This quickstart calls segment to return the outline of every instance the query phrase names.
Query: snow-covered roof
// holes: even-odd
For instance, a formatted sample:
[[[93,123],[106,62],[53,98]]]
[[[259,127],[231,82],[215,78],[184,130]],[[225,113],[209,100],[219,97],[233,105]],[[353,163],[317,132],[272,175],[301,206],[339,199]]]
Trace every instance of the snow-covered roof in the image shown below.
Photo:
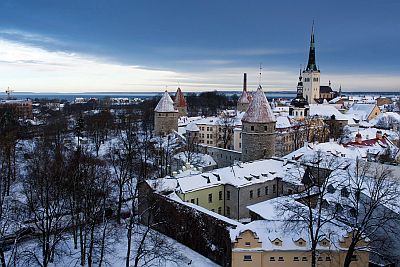
[[[296,226],[291,226],[289,222],[282,220],[278,221],[258,220],[244,225],[240,225],[234,229],[230,230],[231,241],[235,242],[240,235],[247,230],[250,230],[258,238],[258,242],[261,242],[261,248],[256,248],[256,250],[273,251],[285,251],[289,250],[296,251],[309,251],[311,247],[311,243],[305,221],[296,222]],[[316,248],[320,251],[327,250],[332,251],[336,251],[343,249],[340,245],[340,241],[342,241],[344,237],[348,235],[348,227],[336,221],[332,221],[322,226],[320,232],[321,235],[320,242],[325,238],[329,241],[325,247],[319,242]],[[234,248],[233,251],[254,250],[254,248]],[[305,244],[300,246],[295,243],[300,239],[304,239]],[[275,239],[279,239],[279,244],[275,244]],[[301,224],[305,224],[303,228]]]
[[[247,110],[242,119],[243,122],[256,123],[264,123],[275,122],[276,120],[271,108],[263,91],[261,86],[260,85],[255,93],[254,92],[253,98]]]
[[[381,113],[375,118],[370,121],[371,124],[375,126],[386,128],[393,128],[394,124],[400,124],[400,114],[395,112],[384,112],[386,113]]]
[[[334,115],[336,120],[343,120],[348,121],[349,126],[350,125],[354,125],[355,123],[353,119],[340,112],[335,106],[327,104],[311,104],[309,105],[310,109],[310,116],[319,116],[325,118],[331,118],[333,114]]]
[[[250,97],[248,93],[246,93],[248,92],[244,90],[241,95],[239,99],[238,98],[238,103],[246,104],[250,102]]]
[[[218,169],[212,171],[199,174],[187,175],[183,177],[178,174],[177,179],[179,186],[179,190],[184,193],[189,192],[225,184],[229,184],[239,188],[253,184],[260,183],[277,178],[281,178],[286,181],[296,184],[301,184],[301,177],[296,163],[285,160],[271,159],[266,160],[262,160],[240,164]]]
[[[192,122],[188,124],[185,128],[186,131],[195,132],[201,131],[200,130],[196,124],[197,123]]]
[[[376,105],[375,103],[354,103],[350,108],[347,113],[350,116],[354,119],[361,120],[367,120],[369,115],[371,114]]]
[[[174,104],[172,100],[167,91],[165,91],[162,97],[158,103],[154,111],[159,112],[179,112],[174,108]]]
[[[176,92],[174,102],[177,108],[178,107],[186,107],[187,105],[186,99],[185,98],[179,86]]]
[[[291,119],[287,116],[277,116],[276,119],[276,128],[279,129],[290,128],[292,126],[290,120]]]

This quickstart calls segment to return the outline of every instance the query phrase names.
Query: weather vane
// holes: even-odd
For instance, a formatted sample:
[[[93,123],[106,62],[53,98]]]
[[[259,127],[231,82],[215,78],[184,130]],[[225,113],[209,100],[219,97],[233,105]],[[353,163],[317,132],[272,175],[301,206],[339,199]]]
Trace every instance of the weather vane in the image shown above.
[[[261,82],[262,72],[262,63],[260,63],[259,71],[260,69],[259,76],[259,86],[261,86]]]

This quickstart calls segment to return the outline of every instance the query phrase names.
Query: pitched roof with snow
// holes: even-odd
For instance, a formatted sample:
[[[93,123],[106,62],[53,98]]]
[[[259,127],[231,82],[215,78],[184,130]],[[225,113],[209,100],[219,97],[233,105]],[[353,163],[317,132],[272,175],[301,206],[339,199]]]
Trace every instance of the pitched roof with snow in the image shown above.
[[[310,116],[319,116],[321,117],[330,119],[333,115],[335,116],[335,120],[347,120],[349,125],[355,124],[354,120],[346,115],[341,113],[334,105],[330,105],[326,103],[324,104],[310,104]]]
[[[197,123],[192,122],[188,124],[185,128],[186,131],[195,132],[201,131],[200,130],[196,124]]]
[[[259,86],[257,90],[253,96],[253,98],[247,110],[242,119],[242,122],[257,123],[265,123],[276,122],[276,120],[271,108],[263,91],[261,86]]]
[[[175,95],[174,102],[176,107],[187,107],[187,103],[183,93],[182,92],[179,86],[178,88]]]
[[[348,112],[349,116],[350,116],[354,119],[361,120],[367,120],[369,115],[371,114],[376,105],[375,103],[354,103],[350,108]]]
[[[167,91],[165,91],[162,97],[158,103],[154,111],[157,112],[178,112],[174,107],[173,102]]]

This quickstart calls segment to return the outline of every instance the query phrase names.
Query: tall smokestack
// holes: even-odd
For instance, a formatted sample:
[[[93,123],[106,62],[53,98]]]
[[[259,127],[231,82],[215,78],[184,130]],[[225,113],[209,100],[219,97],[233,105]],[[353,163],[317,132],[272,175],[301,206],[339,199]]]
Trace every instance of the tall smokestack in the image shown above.
[[[244,73],[243,84],[243,91],[247,91],[247,73]]]

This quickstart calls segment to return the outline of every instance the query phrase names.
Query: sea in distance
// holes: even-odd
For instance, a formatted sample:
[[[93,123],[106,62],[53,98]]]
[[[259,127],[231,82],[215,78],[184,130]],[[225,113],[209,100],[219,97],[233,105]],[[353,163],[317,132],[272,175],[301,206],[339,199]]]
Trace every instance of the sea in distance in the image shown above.
[[[72,93],[44,93],[22,92],[14,92],[12,95],[13,98],[20,99],[57,99],[61,100],[72,101],[76,98],[95,98],[100,99],[108,97],[113,98],[130,98],[128,99],[138,98],[142,99],[156,97],[161,96],[162,92],[94,92]],[[387,97],[400,96],[400,92],[344,92],[343,95],[364,96],[385,96]],[[270,91],[266,93],[267,98],[272,99],[282,98],[286,99],[290,99],[296,96],[296,91]],[[236,94],[240,97],[241,91],[219,91],[219,92],[230,96]],[[6,99],[7,96],[3,93],[4,94],[0,94],[0,99]],[[185,94],[195,93],[198,94],[201,92],[185,92]],[[171,92],[172,96],[175,92]]]

